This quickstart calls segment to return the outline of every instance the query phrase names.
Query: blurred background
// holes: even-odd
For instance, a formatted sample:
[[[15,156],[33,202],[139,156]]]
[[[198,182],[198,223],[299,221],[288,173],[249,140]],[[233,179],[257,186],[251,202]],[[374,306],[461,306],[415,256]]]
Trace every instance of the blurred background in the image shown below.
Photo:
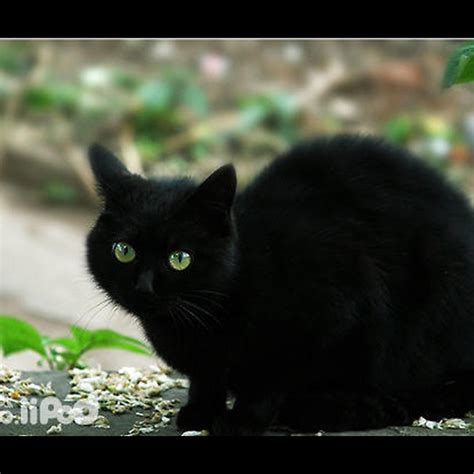
[[[139,326],[128,316],[107,306],[87,275],[84,257],[84,239],[99,210],[93,182],[86,160],[86,147],[95,140],[113,149],[134,172],[152,175],[188,174],[201,179],[225,162],[235,162],[241,187],[273,157],[299,139],[320,133],[357,132],[382,135],[394,142],[407,146],[444,173],[470,196],[474,196],[474,90],[469,84],[442,91],[440,84],[447,58],[461,41],[437,41],[217,40],[213,41],[167,40],[0,41],[0,313],[16,316],[35,325],[43,335],[60,336],[67,334],[70,323],[89,328],[107,327],[143,339]],[[98,350],[88,355],[88,362],[111,370],[125,365],[146,366],[154,359],[117,350]],[[8,357],[9,367],[34,370],[38,355],[27,352]]]

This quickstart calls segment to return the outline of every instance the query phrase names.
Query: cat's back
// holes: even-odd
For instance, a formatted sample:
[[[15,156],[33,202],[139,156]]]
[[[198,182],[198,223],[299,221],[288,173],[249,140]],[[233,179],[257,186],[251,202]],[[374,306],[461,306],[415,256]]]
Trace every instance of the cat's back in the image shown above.
[[[317,285],[318,279],[336,282],[340,286],[357,286],[367,276],[384,270],[392,288],[401,288],[414,281],[441,280],[452,274],[455,281],[446,282],[446,286],[457,286],[465,273],[474,279],[474,214],[465,196],[453,186],[439,173],[407,151],[375,138],[343,135],[304,142],[272,162],[238,197],[234,206],[241,251],[241,266],[247,280],[259,285],[257,273],[268,275],[272,285],[284,287],[307,273],[308,280]]]
[[[389,144],[382,139],[355,135],[339,135],[309,140],[298,145],[276,159],[260,173],[238,197],[236,203],[236,212],[242,223],[253,219],[260,221],[277,217],[277,224],[297,221],[299,216],[316,216],[321,220],[328,219],[372,217],[378,213],[392,214],[398,220],[411,219],[418,212],[420,219],[472,218],[472,214],[466,198],[432,168],[406,150]]]

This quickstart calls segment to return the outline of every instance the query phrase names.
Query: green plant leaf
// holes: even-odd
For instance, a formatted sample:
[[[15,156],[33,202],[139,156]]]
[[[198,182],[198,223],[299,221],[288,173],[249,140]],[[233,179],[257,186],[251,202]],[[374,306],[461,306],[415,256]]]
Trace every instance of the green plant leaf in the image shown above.
[[[92,341],[92,331],[87,330],[74,325],[70,326],[70,331],[74,338],[76,342],[79,353],[89,349]]]
[[[56,345],[60,345],[65,348],[69,351],[73,353],[78,353],[80,352],[80,348],[76,339],[67,337],[57,337],[59,338],[50,339],[47,341],[47,345],[51,345],[52,346]]]
[[[94,331],[90,331],[76,326],[71,326],[71,332],[76,340],[80,348],[82,353],[88,350],[103,348],[111,348],[120,349],[147,355],[152,355],[153,352],[149,346],[138,340],[133,338],[108,329],[99,329]]]
[[[149,346],[136,339],[129,337],[108,329],[94,331],[94,336],[92,348],[113,348],[126,350],[132,352],[148,355],[152,355],[153,352]]]
[[[469,42],[458,47],[451,55],[448,60],[444,73],[442,81],[442,88],[450,88],[452,85],[474,81],[474,42]]]
[[[42,338],[38,331],[33,326],[26,322],[10,316],[2,315],[0,317],[0,347],[4,355],[6,356],[10,354],[27,350],[32,350],[44,357],[48,357],[42,343]]]

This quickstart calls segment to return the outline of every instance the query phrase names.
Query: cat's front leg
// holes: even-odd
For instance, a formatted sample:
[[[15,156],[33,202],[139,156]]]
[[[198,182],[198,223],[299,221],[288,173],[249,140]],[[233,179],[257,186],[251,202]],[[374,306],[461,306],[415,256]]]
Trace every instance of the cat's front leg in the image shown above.
[[[282,394],[272,393],[264,396],[238,397],[232,410],[227,410],[216,417],[212,425],[211,434],[218,436],[251,436],[262,435],[268,429],[275,418],[283,398]]]
[[[226,395],[225,384],[221,376],[195,375],[190,377],[190,386],[188,396],[188,403],[180,409],[177,418],[177,425],[180,430],[196,430],[211,429],[214,418],[225,411]]]

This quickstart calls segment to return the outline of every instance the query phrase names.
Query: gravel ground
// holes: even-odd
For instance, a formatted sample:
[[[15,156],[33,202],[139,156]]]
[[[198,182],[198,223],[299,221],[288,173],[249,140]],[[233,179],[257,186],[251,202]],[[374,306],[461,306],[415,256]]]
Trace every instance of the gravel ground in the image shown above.
[[[100,414],[105,415],[111,427],[107,429],[101,429],[90,426],[81,426],[75,423],[62,425],[61,432],[46,434],[53,426],[57,426],[57,422],[53,420],[46,425],[38,424],[0,424],[0,436],[17,436],[21,435],[46,436],[122,436],[127,435],[134,424],[141,419],[137,414],[141,411],[137,409],[130,413],[112,414],[101,410]],[[446,429],[442,430],[408,426],[404,427],[390,427],[378,430],[358,431],[353,431],[338,433],[325,433],[319,434],[313,433],[301,435],[292,434],[298,436],[474,436],[474,429]],[[33,382],[37,384],[50,382],[58,397],[63,400],[70,391],[70,378],[66,372],[51,372],[23,372],[22,378],[30,377]],[[140,436],[177,436],[181,435],[175,424],[175,417],[172,416],[170,424],[150,433],[144,433]],[[169,400],[174,399],[179,401],[177,408],[186,402],[186,388],[172,388],[163,393],[162,397]],[[270,436],[288,436],[288,433],[273,431],[266,434]],[[466,421],[474,422],[474,418]],[[39,401],[42,397],[37,397]]]

